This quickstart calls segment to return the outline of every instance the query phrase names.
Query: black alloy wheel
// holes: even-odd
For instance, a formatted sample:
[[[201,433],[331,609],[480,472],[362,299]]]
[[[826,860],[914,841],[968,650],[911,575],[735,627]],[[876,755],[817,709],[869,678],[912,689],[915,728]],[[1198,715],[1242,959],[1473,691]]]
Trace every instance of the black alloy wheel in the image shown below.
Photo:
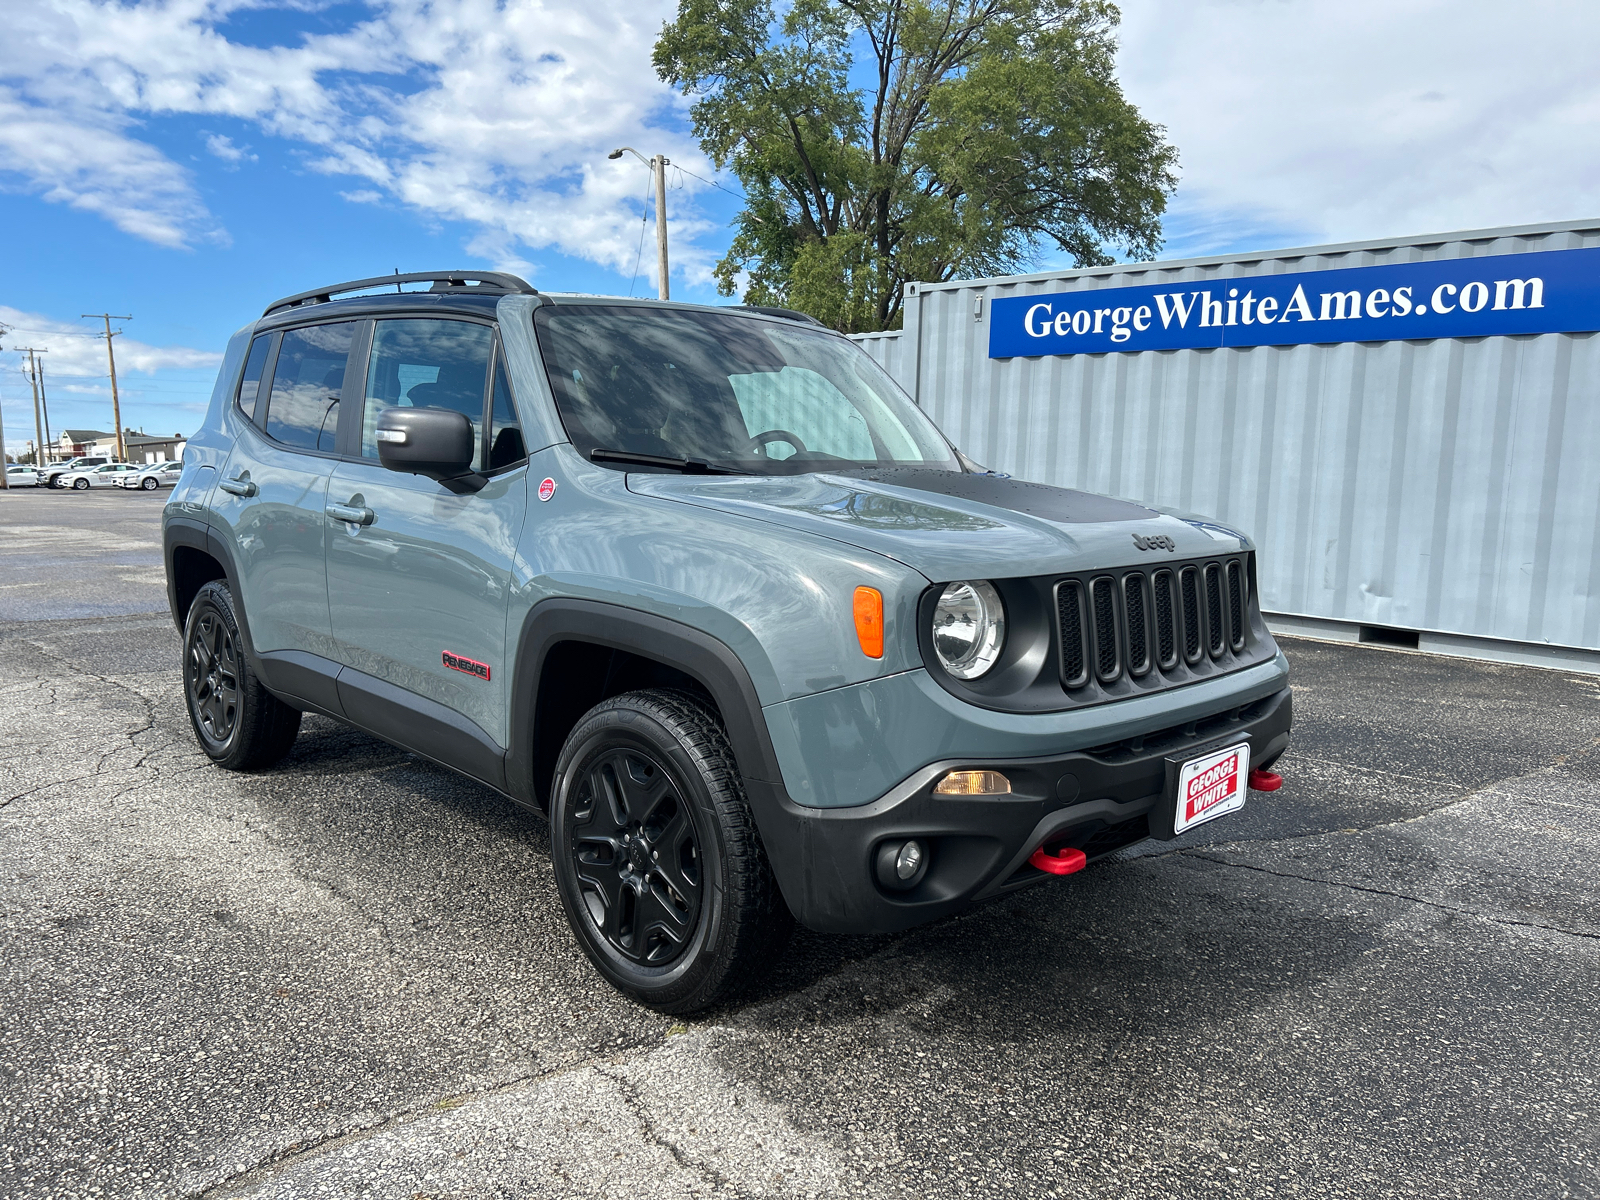
[[[590,758],[576,783],[576,800],[567,810],[568,845],[586,909],[599,934],[622,956],[640,965],[665,966],[683,954],[698,923],[704,882],[703,855],[692,815],[668,769],[645,751],[616,747]]]
[[[240,656],[234,637],[224,626],[219,612],[212,610],[201,614],[189,646],[189,661],[186,675],[190,706],[204,739],[217,746],[227,746],[238,724],[240,695],[238,673]]]
[[[250,667],[232,596],[225,582],[219,580],[203,584],[192,603],[184,630],[183,681],[188,712],[201,748],[218,765],[231,770],[248,770],[268,766],[285,756],[298,733],[302,713],[272,696]]]
[[[588,711],[567,737],[553,775],[550,820],[553,867],[566,916],[587,956],[614,987],[665,1013],[694,1013],[733,996],[764,975],[783,950],[794,924],[777,886],[744,795],[742,778],[718,715],[701,696],[653,688],[612,697]]]

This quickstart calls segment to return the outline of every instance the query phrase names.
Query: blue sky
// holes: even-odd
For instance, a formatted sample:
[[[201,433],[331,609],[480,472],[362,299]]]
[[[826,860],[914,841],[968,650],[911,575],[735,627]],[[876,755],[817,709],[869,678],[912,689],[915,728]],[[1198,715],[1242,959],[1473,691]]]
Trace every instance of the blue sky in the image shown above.
[[[544,289],[622,293],[654,294],[653,226],[638,252],[648,173],[634,158],[605,159],[616,144],[664,152],[700,176],[713,173],[690,136],[683,102],[655,79],[648,56],[670,0],[408,0],[331,4],[308,0],[10,0],[0,58],[0,218],[5,224],[0,321],[16,327],[3,344],[45,345],[52,427],[110,427],[103,347],[80,312],[131,313],[117,342],[126,424],[166,433],[194,428],[224,339],[275,297],[327,282],[401,270],[464,266],[515,269]],[[1537,37],[1507,38],[1508,10],[1488,0],[1354,0],[1338,6],[1304,0],[1126,0],[1120,64],[1127,93],[1180,147],[1183,179],[1167,221],[1169,257],[1594,216],[1600,80],[1592,69],[1600,6],[1532,0],[1513,19]],[[675,296],[718,303],[708,272],[725,247],[735,199],[674,171],[670,199]],[[10,447],[32,435],[31,401],[14,353],[0,354],[0,400]]]

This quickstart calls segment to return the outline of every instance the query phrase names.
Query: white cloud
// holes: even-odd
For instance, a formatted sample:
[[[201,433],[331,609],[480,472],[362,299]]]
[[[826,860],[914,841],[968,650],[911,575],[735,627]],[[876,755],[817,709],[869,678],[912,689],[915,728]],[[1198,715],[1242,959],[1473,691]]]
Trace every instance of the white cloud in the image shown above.
[[[357,203],[384,199],[479,228],[474,244],[497,246],[496,261],[524,261],[522,251],[550,248],[622,269],[632,268],[636,243],[632,215],[644,180],[639,163],[604,161],[604,152],[622,141],[667,154],[705,175],[710,168],[673,116],[682,101],[656,79],[649,58],[655,36],[676,5],[670,0],[373,0],[370,18],[341,33],[305,35],[296,45],[264,48],[231,42],[221,32],[230,13],[254,0],[164,0],[132,5],[90,0],[14,0],[8,37],[0,46],[0,79],[9,81],[18,103],[56,120],[51,134],[68,155],[99,136],[102,161],[118,160],[125,183],[97,194],[71,159],[22,167],[23,153],[0,142],[0,155],[46,195],[100,211],[128,231],[169,246],[215,232],[185,172],[153,147],[124,133],[135,119],[174,114],[215,114],[253,123],[264,133],[315,149],[312,166],[328,174],[354,176],[371,186],[340,193]],[[706,279],[713,256],[694,241],[713,228],[682,203],[699,185],[673,195],[674,266]],[[224,161],[239,162],[246,149],[213,134],[207,148]]]
[[[89,321],[69,322],[0,305],[0,325],[11,327],[2,344],[8,353],[14,345],[48,348],[47,375],[84,378],[107,375],[108,367],[103,335],[103,325]],[[124,332],[116,336],[114,344],[119,378],[125,372],[149,374],[171,369],[216,368],[223,356],[219,353],[178,346],[157,347],[140,341]],[[113,321],[113,330],[121,327]]]
[[[225,135],[205,134],[206,149],[213,155],[230,164],[236,165],[242,162],[251,162],[258,161],[258,155],[248,152],[248,147],[241,147],[234,145],[231,139]]]
[[[194,191],[189,174],[154,148],[125,134],[126,119],[111,113],[73,113],[28,102],[11,89],[0,85],[0,178],[16,179],[45,198],[105,217],[127,233],[164,246],[181,247],[197,237],[213,240],[223,237]]]
[[[1568,0],[1532,0],[1510,7],[1501,0],[1349,0],[1341,5],[1292,0],[1132,0],[1125,4],[1120,70],[1128,95],[1152,119],[1166,125],[1181,154],[1183,179],[1170,222],[1195,252],[1245,238],[1283,235],[1309,242],[1407,235],[1595,216],[1600,169],[1591,145],[1600,107],[1600,73],[1594,70],[1594,46],[1600,43],[1600,6]]]

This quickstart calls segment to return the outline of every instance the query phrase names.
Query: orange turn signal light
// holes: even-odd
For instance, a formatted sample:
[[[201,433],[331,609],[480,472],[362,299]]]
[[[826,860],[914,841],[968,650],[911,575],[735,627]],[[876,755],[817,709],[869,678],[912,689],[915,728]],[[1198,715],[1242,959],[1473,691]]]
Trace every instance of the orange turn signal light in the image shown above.
[[[883,655],[884,635],[884,616],[882,593],[873,587],[860,586],[855,589],[853,600],[853,611],[855,627],[862,652],[870,658],[881,659]]]
[[[946,774],[933,789],[936,795],[957,795],[966,796],[1011,794],[1012,788],[1009,779],[1002,773],[992,770],[956,770]]]

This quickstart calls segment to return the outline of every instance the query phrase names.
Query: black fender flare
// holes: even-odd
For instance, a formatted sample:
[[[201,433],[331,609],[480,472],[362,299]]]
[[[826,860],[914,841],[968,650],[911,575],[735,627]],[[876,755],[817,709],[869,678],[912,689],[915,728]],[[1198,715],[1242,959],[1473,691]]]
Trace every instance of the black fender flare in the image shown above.
[[[515,653],[511,708],[512,744],[506,759],[507,785],[512,794],[536,802],[533,726],[541,678],[550,651],[561,642],[577,641],[631,653],[682,671],[705,687],[718,705],[740,772],[748,783],[781,785],[781,773],[754,684],[738,655],[721,640],[690,625],[620,605],[577,598],[551,598],[534,605],[524,617]]]
[[[235,615],[239,626],[244,652],[251,667],[257,674],[265,678],[249,629],[249,623],[236,566],[230,553],[208,524],[192,517],[172,516],[167,518],[163,531],[163,557],[170,610],[180,635],[184,632],[187,614],[179,608],[177,576],[174,563],[176,550],[181,547],[197,550],[216,561],[221,567],[233,598]]]

